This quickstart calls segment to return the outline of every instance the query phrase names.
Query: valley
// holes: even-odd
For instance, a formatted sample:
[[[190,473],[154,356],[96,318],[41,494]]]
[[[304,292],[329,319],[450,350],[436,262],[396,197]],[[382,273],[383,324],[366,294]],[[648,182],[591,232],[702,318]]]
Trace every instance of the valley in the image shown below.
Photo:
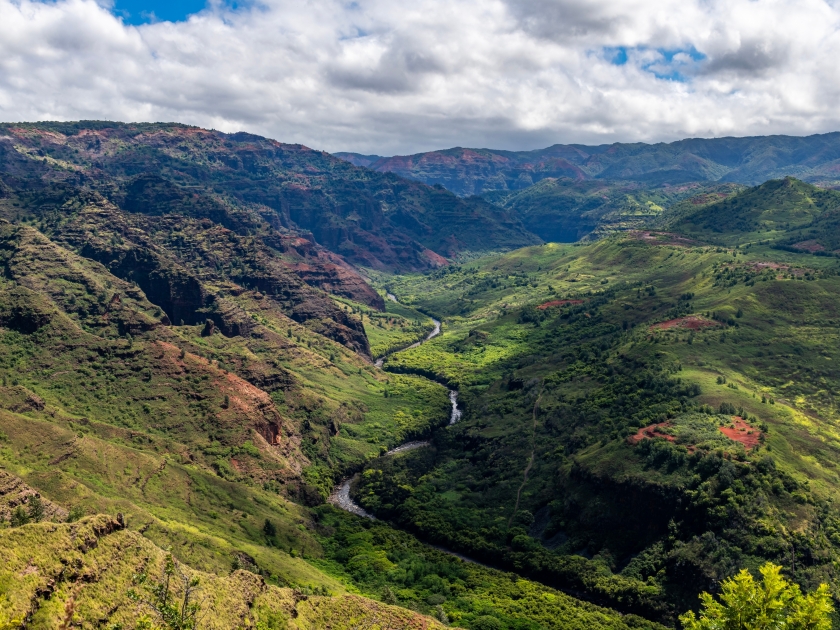
[[[823,157],[797,158],[814,184],[750,166],[719,168],[723,157],[706,155],[703,170],[691,158],[712,145],[552,148],[581,173],[550,172],[527,186],[501,185],[478,196],[410,172],[382,172],[297,145],[179,125],[90,122],[3,124],[0,152],[0,608],[15,628],[461,628],[479,630],[679,628],[679,617],[739,570],[774,562],[807,593],[826,583],[837,602],[840,559],[840,368],[840,246],[836,241],[840,196],[829,179],[834,135],[815,137]],[[194,604],[178,627],[157,597],[163,587]],[[412,161],[413,168],[458,162],[460,153]],[[546,156],[501,156],[520,170],[537,159],[547,169]],[[483,154],[505,178],[500,152]]]

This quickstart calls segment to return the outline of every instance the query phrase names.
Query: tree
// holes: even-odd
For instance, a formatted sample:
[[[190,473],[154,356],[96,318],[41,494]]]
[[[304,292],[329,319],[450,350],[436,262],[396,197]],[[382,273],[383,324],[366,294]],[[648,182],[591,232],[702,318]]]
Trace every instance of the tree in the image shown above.
[[[492,616],[487,615],[483,615],[474,619],[470,627],[474,630],[502,630],[503,626],[499,620]]]
[[[30,520],[29,516],[22,506],[18,506],[11,516],[10,523],[12,527],[16,527],[28,524]]]
[[[42,500],[37,494],[31,497],[28,503],[28,516],[31,521],[38,522],[44,518],[45,514]]]
[[[270,519],[266,519],[263,527],[263,531],[266,536],[270,539],[276,538],[277,531],[276,527]]]
[[[147,605],[152,608],[168,630],[196,630],[202,603],[196,601],[196,596],[199,589],[199,579],[195,577],[190,578],[178,565],[171,554],[167,554],[160,582],[153,582],[145,572],[134,576],[135,584],[142,587],[151,597],[144,597],[132,588],[128,593],[129,598]],[[143,626],[138,622],[138,628],[151,629],[156,628],[149,617],[145,617]],[[176,593],[172,581],[180,582],[180,596]]]
[[[803,594],[798,585],[788,582],[781,574],[781,567],[768,562],[759,569],[763,579],[761,583],[755,581],[752,575],[745,568],[736,576],[723,581],[720,601],[716,601],[709,593],[700,594],[702,607],[699,618],[691,610],[679,618],[685,630],[831,630],[830,614],[833,610],[828,586],[822,583],[814,593]]]
[[[382,596],[381,600],[385,603],[391,605],[397,605],[398,601],[396,595],[390,587],[386,585],[382,592]]]

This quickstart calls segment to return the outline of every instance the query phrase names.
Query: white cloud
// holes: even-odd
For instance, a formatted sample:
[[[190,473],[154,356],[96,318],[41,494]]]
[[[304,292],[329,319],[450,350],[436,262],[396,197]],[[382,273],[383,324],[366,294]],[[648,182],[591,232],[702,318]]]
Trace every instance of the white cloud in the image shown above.
[[[778,133],[805,134],[840,129],[840,67],[840,6],[824,0],[362,0],[264,0],[245,10],[229,11],[221,2],[184,22],[127,26],[94,0],[0,0],[0,119],[7,121],[81,118],[178,121],[226,130],[244,130],[328,150],[403,153],[460,145],[518,149],[542,147],[557,142],[660,141],[684,137]]]

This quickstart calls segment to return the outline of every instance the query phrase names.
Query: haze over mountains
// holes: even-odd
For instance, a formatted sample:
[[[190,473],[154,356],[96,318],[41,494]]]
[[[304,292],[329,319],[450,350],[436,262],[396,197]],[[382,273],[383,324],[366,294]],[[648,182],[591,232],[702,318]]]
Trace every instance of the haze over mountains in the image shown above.
[[[618,143],[595,146],[558,144],[544,149],[529,151],[504,151],[485,149],[454,148],[411,155],[386,157],[351,153],[335,153],[337,157],[380,172],[390,172],[432,185],[439,184],[461,196],[477,195],[493,191],[520,190],[546,178],[599,179],[643,182],[648,185],[677,184],[688,182],[731,182],[751,185],[790,175],[809,182],[827,184],[840,184],[840,132],[803,137],[781,136],[732,137],[711,139],[693,138],[670,143]]]

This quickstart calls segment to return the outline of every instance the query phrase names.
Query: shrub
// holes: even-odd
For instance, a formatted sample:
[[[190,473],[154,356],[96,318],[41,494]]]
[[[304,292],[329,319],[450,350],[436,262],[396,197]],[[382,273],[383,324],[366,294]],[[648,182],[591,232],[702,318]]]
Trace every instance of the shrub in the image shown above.
[[[39,522],[44,518],[44,509],[42,500],[37,494],[28,501],[28,516],[30,521]]]
[[[503,625],[497,618],[487,615],[482,615],[473,620],[470,626],[471,630],[503,630]]]
[[[681,616],[680,620],[686,630],[715,630],[719,629],[744,630],[755,628],[784,628],[788,630],[828,630],[832,627],[830,615],[833,611],[829,590],[827,584],[821,584],[815,592],[803,595],[797,585],[790,583],[781,576],[781,567],[767,563],[759,569],[763,579],[761,583],[756,582],[751,574],[744,568],[737,576],[723,581],[720,601],[716,601],[709,593],[701,593],[702,609],[698,618],[692,610]]]
[[[10,523],[12,527],[16,527],[28,524],[30,520],[29,516],[22,506],[18,506],[11,516]]]

